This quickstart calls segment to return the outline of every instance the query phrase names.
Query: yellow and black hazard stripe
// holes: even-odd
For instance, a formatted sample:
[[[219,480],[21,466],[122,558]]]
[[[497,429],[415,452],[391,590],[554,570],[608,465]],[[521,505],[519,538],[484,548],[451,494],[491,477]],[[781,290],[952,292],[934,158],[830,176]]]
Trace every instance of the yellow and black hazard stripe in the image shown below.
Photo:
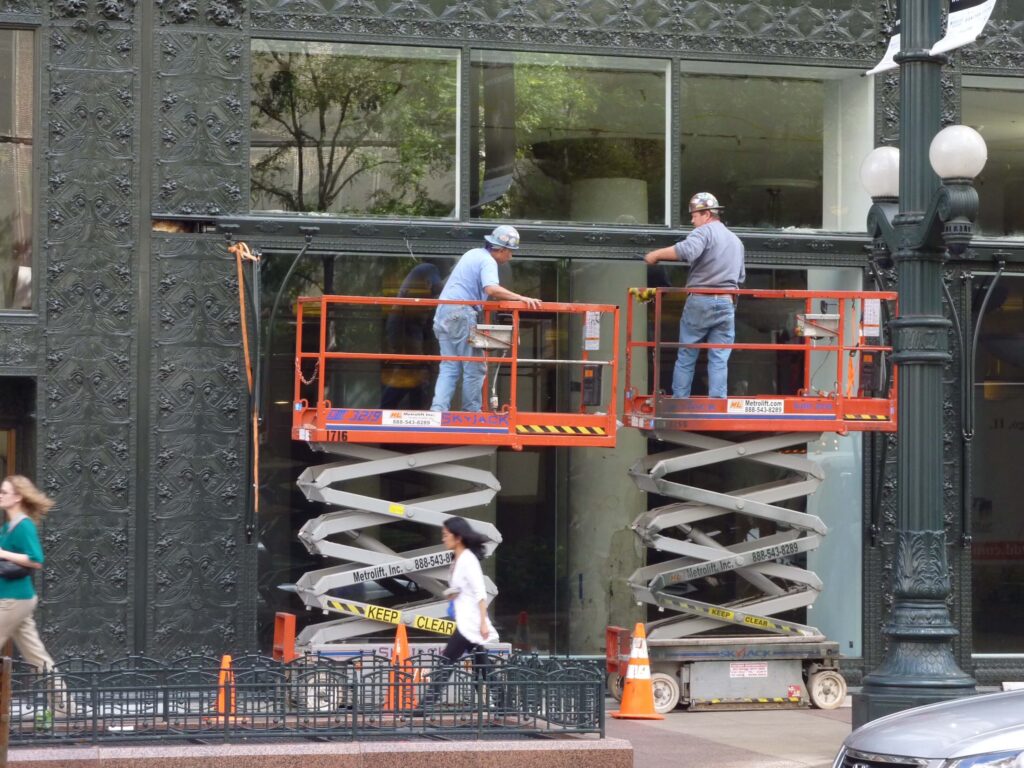
[[[875,414],[846,414],[844,417],[845,420],[854,421],[888,421],[889,417],[885,415]]]
[[[794,626],[776,621],[768,617],[736,611],[706,603],[694,602],[660,591],[656,591],[655,596],[659,604],[689,613],[736,624],[743,625],[787,635],[802,635],[808,633],[798,625]]]
[[[404,613],[400,610],[376,605],[340,600],[329,598],[326,602],[326,607],[335,611],[366,619],[394,625],[405,624],[413,628],[448,636],[454,633],[456,626],[454,621],[417,614]]]
[[[569,425],[517,425],[516,430],[517,434],[538,435],[575,435],[598,436],[605,436],[607,433],[605,429],[601,427],[571,426]]]

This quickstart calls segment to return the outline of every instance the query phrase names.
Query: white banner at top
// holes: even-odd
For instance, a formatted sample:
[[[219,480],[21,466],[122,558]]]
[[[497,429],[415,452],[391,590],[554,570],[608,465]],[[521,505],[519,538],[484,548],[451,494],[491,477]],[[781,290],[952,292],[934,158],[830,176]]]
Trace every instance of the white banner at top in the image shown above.
[[[950,4],[946,34],[929,50],[932,55],[953,50],[975,41],[983,30],[993,10],[996,0],[949,0]],[[897,18],[895,32],[890,39],[887,49],[883,57],[875,67],[867,71],[866,75],[873,75],[899,67],[894,58],[901,48],[900,21]]]
[[[946,34],[932,48],[930,53],[934,55],[956,49],[975,41],[983,30],[994,8],[995,0],[950,0],[950,10]]]

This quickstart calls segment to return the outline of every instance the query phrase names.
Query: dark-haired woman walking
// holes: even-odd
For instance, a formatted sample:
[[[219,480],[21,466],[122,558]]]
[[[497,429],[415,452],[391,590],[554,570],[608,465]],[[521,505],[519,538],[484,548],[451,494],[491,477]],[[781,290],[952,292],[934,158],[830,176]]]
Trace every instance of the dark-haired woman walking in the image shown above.
[[[497,642],[498,634],[488,617],[485,585],[480,561],[487,539],[472,529],[464,518],[453,516],[444,522],[442,530],[442,544],[455,553],[448,588],[445,592],[452,604],[456,629],[442,653],[442,665],[434,672],[431,685],[423,702],[428,706],[440,698],[443,685],[449,679],[454,664],[467,653],[473,653],[474,667],[486,678],[486,651],[483,644]]]

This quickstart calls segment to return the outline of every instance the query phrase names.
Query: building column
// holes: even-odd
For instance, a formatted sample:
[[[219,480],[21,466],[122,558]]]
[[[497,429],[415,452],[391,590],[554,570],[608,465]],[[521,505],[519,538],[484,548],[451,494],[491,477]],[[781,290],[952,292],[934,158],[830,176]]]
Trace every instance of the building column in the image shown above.
[[[569,623],[569,650],[573,653],[598,653],[603,651],[604,629],[609,624],[631,627],[635,622],[644,620],[644,611],[633,602],[626,578],[644,563],[644,549],[630,526],[636,516],[646,510],[646,498],[628,476],[628,468],[646,453],[646,440],[638,429],[619,429],[616,449],[569,448],[568,557],[566,600]],[[638,260],[634,262],[574,262],[571,272],[571,300],[578,303],[618,304],[622,308],[619,358],[621,362],[619,381],[612,382],[608,371],[603,381],[603,391],[618,399],[625,388],[625,301],[629,287],[646,286],[646,265]],[[606,358],[610,350],[613,330],[608,322],[602,329],[601,357]],[[633,382],[645,382],[647,361],[640,355],[634,365]],[[645,339],[644,313],[640,313],[634,325],[634,338]],[[572,338],[569,345],[570,354],[576,356],[582,347],[580,338]],[[578,370],[573,372],[573,380],[580,379]]]

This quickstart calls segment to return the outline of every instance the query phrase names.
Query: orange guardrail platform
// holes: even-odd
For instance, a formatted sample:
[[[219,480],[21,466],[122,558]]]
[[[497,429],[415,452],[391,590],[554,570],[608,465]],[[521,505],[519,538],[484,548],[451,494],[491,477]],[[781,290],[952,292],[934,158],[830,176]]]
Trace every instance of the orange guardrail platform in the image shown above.
[[[623,424],[644,430],[774,432],[806,432],[897,431],[896,372],[891,360],[892,347],[883,343],[886,316],[895,316],[896,292],[783,290],[737,290],[662,288],[631,288],[627,310],[626,383]],[[633,383],[633,363],[639,354],[647,359],[649,381],[666,382],[680,347],[703,349],[731,348],[729,364],[730,396],[723,398],[695,396],[679,399],[663,391],[671,386],[646,386],[646,393]],[[662,326],[667,307],[680,307],[687,293],[733,294],[736,302],[737,340],[734,344],[679,344],[676,329],[666,339]],[[759,353],[775,353],[775,360],[802,355],[802,362],[790,364],[792,392],[781,392],[776,379],[773,393],[735,395],[739,354]],[[745,316],[767,319],[760,332],[777,337],[773,342],[743,342]],[[642,341],[633,338],[634,316],[646,310],[648,325]]]
[[[614,447],[616,438],[616,384],[618,372],[619,308],[614,305],[543,302],[537,310],[517,302],[473,302],[391,297],[324,296],[298,298],[297,311],[292,436],[295,441],[324,442],[507,446],[517,449],[532,446]],[[482,412],[385,408],[372,381],[387,370],[430,380],[416,385],[433,391],[437,364],[443,360],[484,362],[486,369]],[[430,320],[440,304],[482,305],[481,319],[472,336],[479,357],[448,357],[424,353],[434,345]],[[381,348],[388,318],[413,316],[418,342],[398,351]],[[564,347],[576,350],[568,360],[549,353]],[[570,376],[553,374],[557,367],[569,370]],[[564,387],[566,392],[551,394],[551,390]]]

